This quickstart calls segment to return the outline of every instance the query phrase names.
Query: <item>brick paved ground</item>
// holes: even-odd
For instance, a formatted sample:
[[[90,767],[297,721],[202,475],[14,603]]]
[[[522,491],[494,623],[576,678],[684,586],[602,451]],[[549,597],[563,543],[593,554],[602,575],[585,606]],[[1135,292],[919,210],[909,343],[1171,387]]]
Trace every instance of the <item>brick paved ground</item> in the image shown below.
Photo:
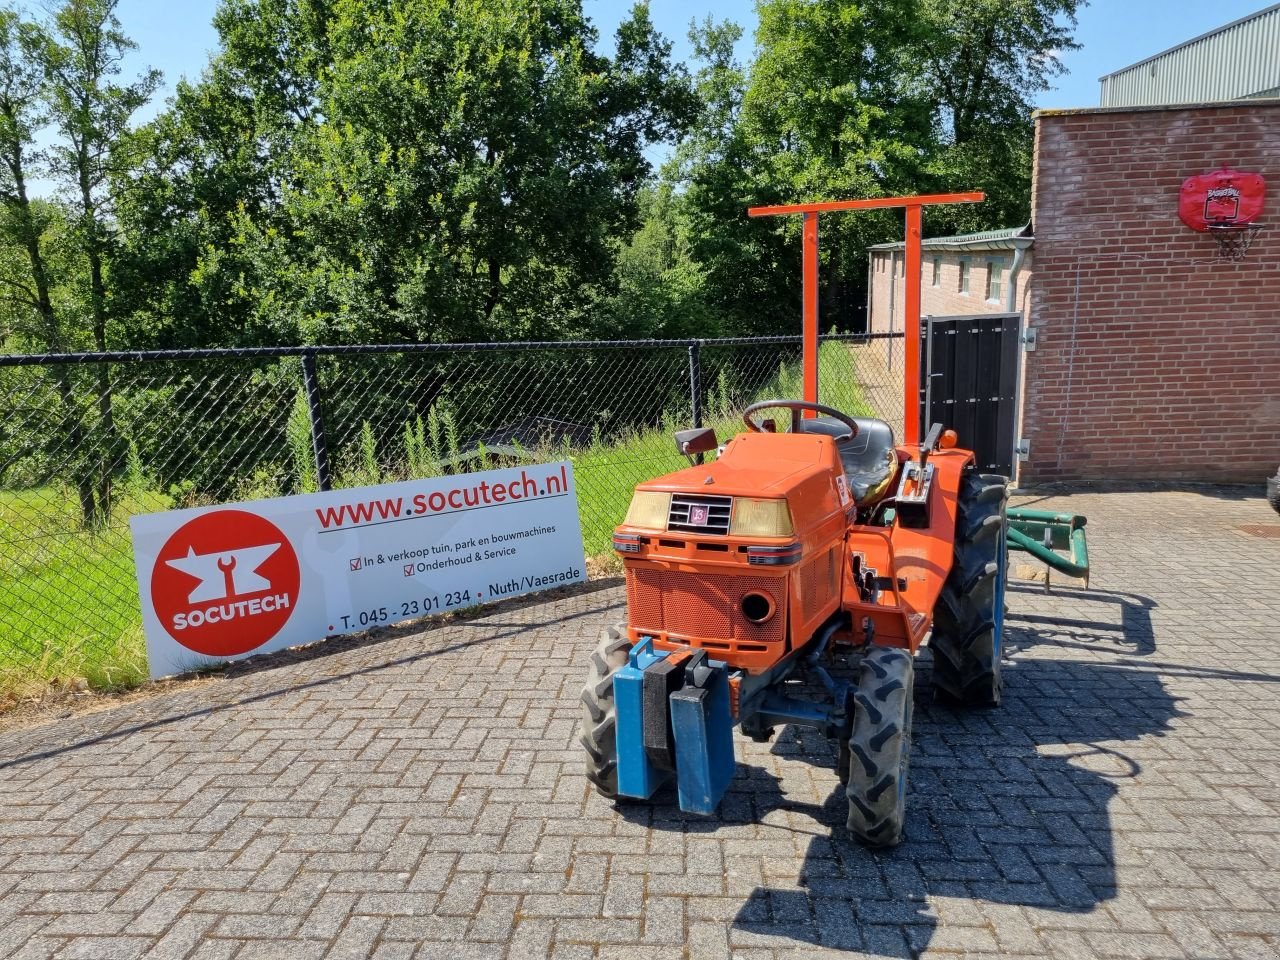
[[[771,745],[740,744],[741,773],[716,820],[685,819],[668,803],[617,811],[587,792],[574,739],[581,665],[601,627],[623,613],[616,585],[451,625],[0,738],[0,956],[28,958],[437,958],[787,958],[977,954],[1070,957],[1280,957],[1280,539],[1256,539],[1233,528],[1279,521],[1259,500],[1173,493],[1074,496],[1052,506],[1088,513],[1096,573],[1093,591],[1013,591],[1006,707],[963,717],[935,707],[918,712],[908,841],[890,854],[871,854],[846,840],[829,745],[787,730]]]

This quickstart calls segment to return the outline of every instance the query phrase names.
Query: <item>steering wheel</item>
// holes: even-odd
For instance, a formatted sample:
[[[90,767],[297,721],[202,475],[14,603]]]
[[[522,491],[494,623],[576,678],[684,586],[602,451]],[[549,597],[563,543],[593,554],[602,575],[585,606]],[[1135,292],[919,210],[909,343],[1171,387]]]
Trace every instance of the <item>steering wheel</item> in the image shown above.
[[[768,432],[752,419],[752,414],[764,409],[781,408],[790,410],[793,415],[793,425],[792,432],[799,432],[796,428],[801,418],[801,412],[807,410],[816,412],[833,418],[849,428],[849,437],[835,438],[839,440],[850,439],[857,436],[859,429],[857,423],[849,416],[833,408],[813,402],[794,400],[765,400],[752,404],[745,409],[743,414],[744,422],[750,431],[759,433]]]

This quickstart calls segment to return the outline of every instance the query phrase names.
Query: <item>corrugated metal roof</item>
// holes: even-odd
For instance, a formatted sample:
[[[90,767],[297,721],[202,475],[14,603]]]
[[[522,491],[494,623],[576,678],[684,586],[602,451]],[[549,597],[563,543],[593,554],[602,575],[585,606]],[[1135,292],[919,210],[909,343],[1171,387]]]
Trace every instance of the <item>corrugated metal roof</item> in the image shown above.
[[[1280,84],[1280,3],[1254,13],[1100,78],[1102,106],[1141,106],[1233,100],[1272,95]]]
[[[1006,250],[1030,246],[1033,239],[1031,223],[1021,227],[1000,229],[946,237],[929,238],[922,241],[922,247],[927,250]],[[905,249],[904,241],[898,241],[873,245],[869,249],[875,251],[896,251]]]

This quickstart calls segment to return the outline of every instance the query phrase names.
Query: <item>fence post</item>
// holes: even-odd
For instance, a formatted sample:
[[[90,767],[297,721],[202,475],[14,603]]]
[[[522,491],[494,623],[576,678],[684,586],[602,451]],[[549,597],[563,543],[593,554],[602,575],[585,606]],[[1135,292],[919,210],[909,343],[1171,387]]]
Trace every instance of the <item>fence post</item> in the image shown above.
[[[700,364],[700,358],[701,340],[694,340],[689,342],[688,351],[690,384],[691,396],[691,409],[694,427],[702,427],[701,377]]]
[[[691,409],[694,427],[702,428],[703,422],[701,391],[701,377],[700,362],[701,340],[694,340],[689,343],[688,354],[691,400]],[[700,453],[696,455],[697,464],[702,464],[704,460],[704,455]]]
[[[332,488],[321,405],[321,394],[316,369],[314,351],[307,351],[301,357],[304,382],[307,398],[313,450],[315,458],[318,484],[321,491],[328,491]]]

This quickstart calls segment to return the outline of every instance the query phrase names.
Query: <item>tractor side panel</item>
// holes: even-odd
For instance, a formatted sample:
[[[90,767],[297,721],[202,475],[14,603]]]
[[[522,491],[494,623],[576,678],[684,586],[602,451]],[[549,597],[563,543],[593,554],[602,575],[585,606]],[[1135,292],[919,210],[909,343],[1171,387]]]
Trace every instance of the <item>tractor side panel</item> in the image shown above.
[[[792,498],[791,507],[798,529],[803,531],[804,552],[801,561],[791,568],[790,623],[791,645],[793,649],[803,646],[826,621],[840,609],[843,553],[849,518],[839,496],[835,478],[844,474],[833,452],[828,471],[812,478],[799,487]]]
[[[840,606],[841,592],[841,564],[844,544],[842,538],[833,541],[802,561],[791,581],[791,627],[794,646],[798,647],[807,641]]]
[[[952,449],[934,452],[928,459],[934,470],[929,508],[928,527],[908,528],[897,524],[893,527],[892,538],[899,574],[908,580],[907,598],[915,609],[927,612],[931,619],[934,606],[952,566],[957,515],[957,502],[963,468],[973,462],[973,453],[964,450]]]
[[[973,458],[972,452],[953,449],[936,451],[928,460],[935,467],[928,502],[928,526],[909,528],[896,523],[890,528],[851,527],[848,539],[849,555],[861,554],[863,566],[874,569],[879,577],[891,577],[895,583],[906,581],[902,589],[885,588],[875,603],[864,603],[852,575],[852,562],[845,565],[842,590],[844,607],[852,613],[855,628],[869,617],[875,628],[876,643],[916,650],[932,625],[933,610],[952,565],[957,511],[957,499],[962,471]]]

